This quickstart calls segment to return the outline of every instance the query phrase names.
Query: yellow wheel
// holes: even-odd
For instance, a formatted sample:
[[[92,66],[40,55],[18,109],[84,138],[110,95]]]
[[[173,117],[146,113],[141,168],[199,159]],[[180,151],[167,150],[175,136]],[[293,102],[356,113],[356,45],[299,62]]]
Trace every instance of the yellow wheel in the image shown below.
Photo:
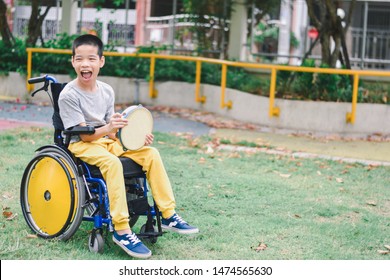
[[[33,158],[27,167],[24,173],[21,186],[21,203],[23,214],[30,228],[40,236],[46,238],[52,238],[57,237],[63,240],[69,239],[78,228],[82,220],[85,188],[83,182],[78,175],[77,169],[74,163],[66,153],[58,148],[50,148],[42,151]]]

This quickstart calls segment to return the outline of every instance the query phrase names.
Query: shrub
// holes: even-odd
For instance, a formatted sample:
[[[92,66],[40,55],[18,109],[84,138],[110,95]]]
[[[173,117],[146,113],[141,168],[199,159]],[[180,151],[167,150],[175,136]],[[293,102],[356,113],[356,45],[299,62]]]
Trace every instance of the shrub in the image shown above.
[[[277,82],[277,97],[283,98],[351,102],[352,98],[352,86],[351,79],[348,75],[318,74],[302,72],[278,71]],[[134,78],[150,80],[150,59],[137,57],[113,57],[107,56],[105,66],[101,70],[101,75],[110,76]],[[242,68],[234,67],[228,67],[226,87],[258,95],[268,96],[270,83],[269,78],[256,73],[249,72]],[[156,59],[155,80],[160,81],[174,80],[195,83],[196,62],[175,60]],[[43,73],[66,74],[74,77],[75,73],[70,62],[70,55],[33,53],[33,76]],[[12,70],[26,75],[27,68],[26,64],[27,58],[25,41],[17,39],[14,48],[7,48],[0,39],[0,75],[6,75]],[[390,90],[389,85],[382,83],[372,83],[360,82],[358,102],[390,104]],[[221,81],[221,65],[206,63],[202,63],[201,78],[202,83],[220,86]],[[47,41],[44,47],[58,49],[71,49],[72,43],[77,35],[69,35],[63,33],[57,35],[54,39]],[[138,53],[156,53],[167,50],[166,46],[159,47],[151,46],[143,46],[138,48]],[[303,66],[308,67],[316,67],[314,60],[306,60]],[[104,47],[106,51],[115,51],[115,46],[108,44]]]
[[[27,65],[26,66],[27,56],[25,42],[22,40],[15,38],[16,42],[13,48],[10,49],[9,47],[5,46],[2,40],[0,40],[0,75],[7,75],[11,71],[22,73],[26,73]]]

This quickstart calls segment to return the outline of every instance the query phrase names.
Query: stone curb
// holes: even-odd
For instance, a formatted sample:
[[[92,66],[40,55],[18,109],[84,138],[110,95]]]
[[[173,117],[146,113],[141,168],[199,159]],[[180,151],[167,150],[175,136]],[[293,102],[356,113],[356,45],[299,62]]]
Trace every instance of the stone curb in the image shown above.
[[[369,166],[390,166],[390,162],[384,161],[380,161],[368,160],[352,158],[333,156],[303,152],[298,152],[284,151],[266,148],[257,148],[240,146],[228,145],[222,145],[218,146],[217,150],[224,150],[234,152],[258,153],[264,153],[268,154],[275,155],[287,156],[297,158],[305,158],[309,159],[318,158],[327,160],[338,161],[348,163],[358,163]]]

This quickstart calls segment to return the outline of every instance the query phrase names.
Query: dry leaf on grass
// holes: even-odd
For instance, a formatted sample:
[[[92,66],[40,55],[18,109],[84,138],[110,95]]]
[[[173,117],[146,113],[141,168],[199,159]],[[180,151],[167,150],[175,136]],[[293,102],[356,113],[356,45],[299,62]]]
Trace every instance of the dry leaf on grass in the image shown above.
[[[10,207],[5,206],[2,208],[3,212],[3,217],[7,219],[5,220],[10,220],[14,219],[17,215],[17,213],[14,214],[14,213],[10,211]]]
[[[342,178],[336,178],[336,181],[339,183],[343,183],[344,182]]]
[[[232,152],[234,153],[230,153],[228,157],[231,158],[241,158],[241,155],[237,152]]]
[[[385,255],[390,254],[390,245],[384,245],[384,247],[388,250],[378,250],[377,252],[380,254]]]
[[[262,243],[258,243],[260,244],[255,248],[254,249],[256,252],[263,251],[267,249],[267,245],[265,243],[261,242]]]
[[[371,164],[367,166],[366,169],[366,170],[370,171],[377,168],[379,166]]]
[[[388,250],[378,250],[378,253],[384,255],[390,254],[390,251]]]
[[[13,196],[7,193],[3,193],[5,194],[2,194],[2,197],[5,199],[11,199],[12,197]],[[4,208],[3,209],[4,211]]]
[[[7,211],[3,210],[3,216],[8,219],[8,218],[12,216],[14,214],[10,211]]]
[[[329,166],[325,164],[321,163],[320,162],[319,168],[324,169],[329,169]]]
[[[207,146],[207,149],[205,153],[208,154],[213,154],[215,152],[213,148],[211,146]]]
[[[200,147],[200,138],[189,138],[188,140],[187,138],[188,146],[194,148]]]
[[[376,206],[377,204],[375,201],[371,200],[369,201],[367,201],[366,204],[372,206]]]
[[[6,219],[7,220],[9,221],[14,219],[16,218],[18,214],[17,213],[13,213],[10,211],[3,211],[3,215]]]
[[[279,176],[283,178],[290,178],[291,176],[291,174],[284,174],[280,173]]]

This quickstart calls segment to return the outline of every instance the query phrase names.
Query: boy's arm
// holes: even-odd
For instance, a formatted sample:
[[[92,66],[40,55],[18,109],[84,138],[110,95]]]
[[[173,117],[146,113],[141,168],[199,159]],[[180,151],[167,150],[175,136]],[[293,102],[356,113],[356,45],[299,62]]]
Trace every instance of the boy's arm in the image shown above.
[[[116,133],[111,133],[107,135],[110,139],[117,140],[118,139],[116,135],[118,134]]]
[[[121,114],[119,113],[115,113],[111,118],[108,124],[105,125],[101,127],[95,129],[95,133],[91,135],[85,135],[87,134],[80,135],[81,140],[85,142],[90,142],[101,138],[108,135],[110,138],[115,139],[115,136],[111,135],[116,133],[118,129],[119,129],[127,125],[128,121],[127,119],[123,118]],[[86,123],[81,123],[78,125],[82,126],[86,126]]]

